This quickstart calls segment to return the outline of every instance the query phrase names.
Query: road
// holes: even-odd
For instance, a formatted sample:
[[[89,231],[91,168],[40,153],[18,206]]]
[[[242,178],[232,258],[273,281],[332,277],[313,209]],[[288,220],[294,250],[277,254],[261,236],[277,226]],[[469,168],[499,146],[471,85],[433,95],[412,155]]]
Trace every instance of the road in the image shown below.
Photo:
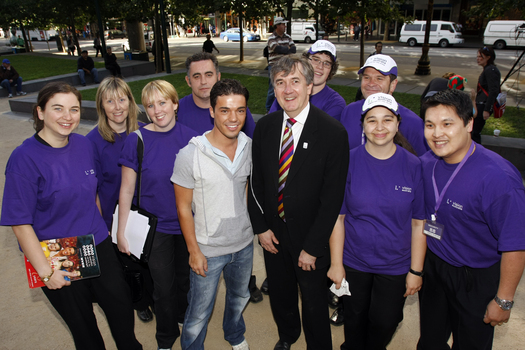
[[[481,69],[476,63],[477,45],[473,44],[457,47],[442,48],[438,47],[431,47],[429,52],[432,74],[428,76],[415,76],[414,72],[421,54],[421,46],[412,47],[396,42],[384,42],[383,53],[390,55],[395,59],[398,65],[400,83],[409,85],[426,86],[430,80],[451,71],[466,77],[468,81],[467,89],[475,88]],[[239,63],[239,42],[224,42],[218,38],[214,38],[214,43],[220,51],[218,58],[221,66],[242,67],[252,69],[264,69],[267,60],[263,57],[263,50],[266,45],[266,41],[244,43],[244,61]],[[336,44],[340,66],[336,77],[343,77],[351,79],[358,79],[357,72],[359,68],[359,44],[350,39],[344,42],[344,36],[339,43],[336,36],[330,39]],[[173,69],[184,68],[184,60],[190,55],[201,50],[204,37],[169,39],[170,55]],[[496,50],[496,63],[504,78],[522,52],[514,49]],[[512,95],[520,91],[520,84],[525,83],[520,74],[514,74],[505,85],[504,89]],[[115,39],[107,41],[117,55],[122,52],[122,46],[128,39]],[[36,52],[49,52],[46,42],[33,42]],[[81,47],[94,53],[92,40],[81,40]],[[374,50],[372,41],[367,41],[365,45],[365,59]],[[310,45],[302,43],[297,43],[298,52],[302,52],[308,49]],[[56,46],[55,42],[50,42],[51,52],[56,52]],[[0,39],[0,44],[7,39]]]

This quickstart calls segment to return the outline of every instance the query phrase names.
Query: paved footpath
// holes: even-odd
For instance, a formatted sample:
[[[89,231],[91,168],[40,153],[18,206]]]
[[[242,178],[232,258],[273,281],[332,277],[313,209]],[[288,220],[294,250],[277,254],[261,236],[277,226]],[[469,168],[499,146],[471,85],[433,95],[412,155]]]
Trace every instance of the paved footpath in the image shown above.
[[[63,322],[39,289],[33,290],[28,288],[22,256],[10,227],[0,227],[0,244],[3,248],[3,252],[0,256],[0,281],[2,281],[2,290],[0,294],[0,350],[25,349],[74,349],[72,339]],[[32,122],[29,115],[10,112],[7,98],[0,100],[0,169],[4,170],[11,152],[27,138],[33,136]],[[252,350],[271,350],[278,339],[276,327],[271,314],[268,296],[264,300],[257,304],[248,304],[244,314],[247,329],[246,336]],[[509,323],[496,329],[494,350],[513,350],[524,349],[525,336],[523,332],[525,325],[525,282],[522,280],[517,293],[516,302]],[[417,296],[409,296],[406,302],[404,319],[401,323],[388,349],[393,350],[415,349],[419,333]],[[211,320],[205,345],[208,350],[226,350],[231,348],[224,339],[222,331],[222,320],[225,292],[224,283],[221,282],[214,313]],[[136,334],[145,349],[156,349],[155,332],[155,321],[145,324],[136,318]],[[262,250],[259,245],[255,243],[254,272],[259,286],[264,279],[265,275]],[[95,305],[95,310],[101,331],[108,349],[116,349],[105,319],[99,307]],[[333,348],[337,350],[344,339],[343,328],[332,326]],[[86,134],[94,127],[94,123],[82,121],[77,133]],[[293,349],[306,349],[304,336],[300,337]],[[0,195],[3,195],[5,178],[2,174],[0,178]],[[178,340],[173,349],[181,349]],[[237,68],[236,73],[243,72]]]

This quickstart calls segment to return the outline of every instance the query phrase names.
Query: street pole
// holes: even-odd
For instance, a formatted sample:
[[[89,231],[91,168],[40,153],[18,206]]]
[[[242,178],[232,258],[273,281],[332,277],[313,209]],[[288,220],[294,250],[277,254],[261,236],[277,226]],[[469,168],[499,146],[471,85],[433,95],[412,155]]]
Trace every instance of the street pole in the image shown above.
[[[424,42],[422,50],[422,55],[418,62],[418,65],[414,74],[417,75],[431,75],[430,60],[428,55],[429,49],[429,38],[432,18],[433,12],[433,6],[434,0],[429,0],[428,3],[427,16]]]

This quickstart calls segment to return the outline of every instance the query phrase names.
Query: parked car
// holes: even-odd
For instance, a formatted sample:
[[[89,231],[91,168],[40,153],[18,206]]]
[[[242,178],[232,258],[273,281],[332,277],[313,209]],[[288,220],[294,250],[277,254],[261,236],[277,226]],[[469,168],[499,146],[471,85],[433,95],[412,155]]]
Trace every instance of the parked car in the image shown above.
[[[127,36],[128,35],[124,32],[120,30],[109,30],[104,32],[105,39],[111,39],[122,38],[126,38]]]
[[[484,45],[492,45],[496,49],[503,49],[507,46],[525,46],[525,20],[498,20],[488,22],[484,34]]]
[[[438,44],[439,46],[444,48],[450,45],[459,44],[463,44],[464,40],[462,36],[460,28],[453,22],[441,21],[432,21],[431,24],[429,40],[429,44]],[[424,44],[424,39],[426,27],[426,21],[415,21],[412,23],[405,23],[402,28],[400,33],[399,42],[404,42],[413,47],[417,44]]]
[[[220,39],[224,40],[225,42],[232,41],[239,41],[240,39],[240,28],[231,28],[221,33],[220,34]],[[249,31],[250,30],[243,29],[243,40],[244,42],[253,41],[259,41],[260,39],[260,35],[254,33]]]

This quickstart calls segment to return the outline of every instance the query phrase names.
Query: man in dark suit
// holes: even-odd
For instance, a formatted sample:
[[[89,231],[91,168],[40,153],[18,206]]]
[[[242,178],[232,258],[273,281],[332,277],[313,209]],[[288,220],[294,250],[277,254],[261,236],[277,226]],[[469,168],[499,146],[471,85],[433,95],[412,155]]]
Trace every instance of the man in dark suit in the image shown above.
[[[331,335],[326,297],[327,273],[330,258],[328,242],[342,204],[349,159],[349,148],[346,130],[338,121],[308,102],[312,89],[314,71],[307,59],[284,55],[272,68],[271,77],[279,104],[283,109],[262,118],[257,124],[253,138],[253,168],[249,201],[249,210],[253,228],[263,248],[268,279],[270,300],[273,315],[278,327],[279,339],[274,350],[287,349],[300,337],[301,323],[298,307],[298,284],[301,289],[303,325],[308,349],[323,350],[332,348]]]

